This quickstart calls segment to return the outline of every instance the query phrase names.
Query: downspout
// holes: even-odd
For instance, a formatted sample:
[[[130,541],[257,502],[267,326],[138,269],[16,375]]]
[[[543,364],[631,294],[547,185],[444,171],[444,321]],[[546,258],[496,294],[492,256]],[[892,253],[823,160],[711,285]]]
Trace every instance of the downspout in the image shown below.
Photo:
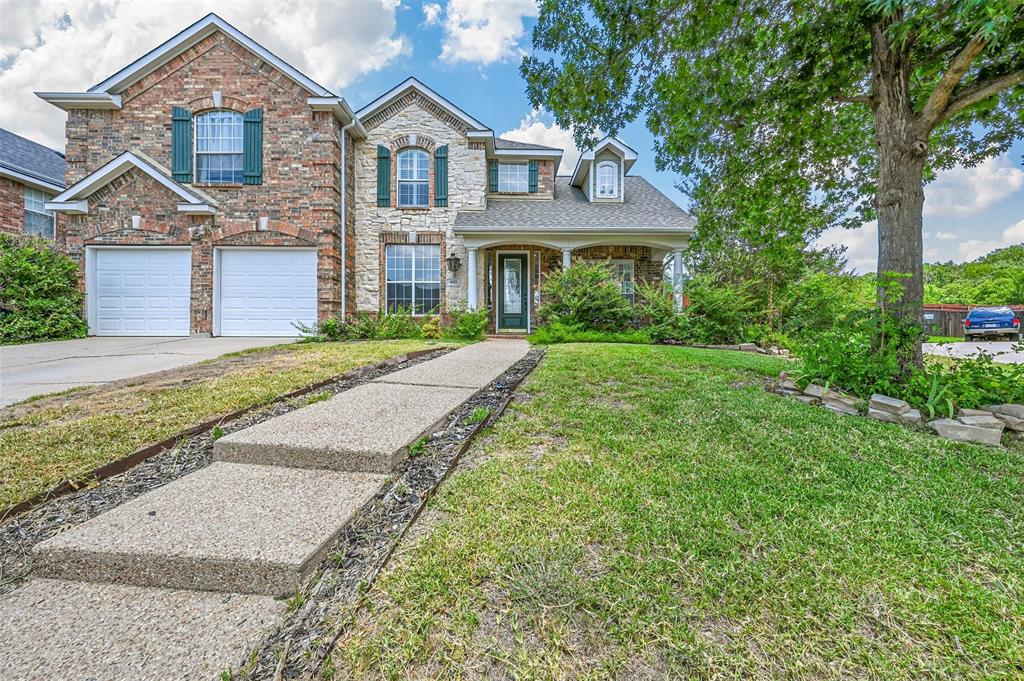
[[[341,249],[342,271],[341,281],[342,289],[341,295],[342,319],[346,318],[347,314],[347,176],[347,160],[346,156],[347,146],[346,132],[358,122],[353,118],[351,122],[343,127],[341,131],[341,144],[342,148],[341,159],[341,222],[342,242]]]

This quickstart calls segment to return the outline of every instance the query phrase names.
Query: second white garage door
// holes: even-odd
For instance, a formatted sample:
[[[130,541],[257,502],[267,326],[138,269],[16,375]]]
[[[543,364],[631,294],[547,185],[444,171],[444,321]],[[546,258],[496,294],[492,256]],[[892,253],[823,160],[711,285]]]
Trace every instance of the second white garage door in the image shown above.
[[[219,290],[215,304],[219,334],[226,336],[269,336],[292,337],[299,335],[292,322],[311,325],[316,321],[317,301],[317,254],[315,249],[265,248],[241,248],[237,249],[217,249]]]

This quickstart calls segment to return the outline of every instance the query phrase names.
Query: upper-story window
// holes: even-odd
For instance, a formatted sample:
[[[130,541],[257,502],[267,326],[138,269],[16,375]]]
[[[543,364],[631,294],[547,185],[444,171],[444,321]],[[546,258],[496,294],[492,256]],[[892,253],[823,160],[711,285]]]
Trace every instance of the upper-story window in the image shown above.
[[[46,210],[44,203],[52,199],[52,195],[43,192],[32,188],[26,187],[24,191],[24,219],[25,233],[49,239],[53,239],[55,235],[55,220],[53,211]]]
[[[405,149],[398,154],[397,179],[397,198],[399,207],[429,207],[429,155],[422,149]]]
[[[618,168],[616,164],[610,161],[604,161],[597,164],[596,177],[596,193],[599,198],[613,198],[617,196],[618,188]]]
[[[243,184],[243,117],[241,113],[230,111],[211,111],[196,116],[195,157],[195,182],[202,184]]]
[[[529,191],[529,166],[525,163],[517,163],[513,164],[503,163],[498,165],[498,191],[512,193],[525,193]]]

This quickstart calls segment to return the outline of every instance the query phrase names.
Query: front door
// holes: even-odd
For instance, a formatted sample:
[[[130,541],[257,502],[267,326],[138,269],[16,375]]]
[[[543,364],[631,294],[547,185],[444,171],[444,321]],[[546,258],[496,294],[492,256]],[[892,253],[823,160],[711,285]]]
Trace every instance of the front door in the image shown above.
[[[499,284],[498,299],[498,312],[497,329],[504,331],[526,331],[528,327],[528,275],[527,256],[523,254],[499,254],[498,259]]]

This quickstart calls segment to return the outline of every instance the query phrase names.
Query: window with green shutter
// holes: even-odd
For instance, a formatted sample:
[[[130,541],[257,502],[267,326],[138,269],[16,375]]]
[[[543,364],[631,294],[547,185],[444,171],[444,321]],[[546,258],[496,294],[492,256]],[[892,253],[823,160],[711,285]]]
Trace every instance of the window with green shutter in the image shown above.
[[[497,160],[491,160],[489,163],[489,191],[494,192],[498,192],[498,183],[499,165]]]
[[[538,162],[535,160],[530,160],[529,163],[528,191],[535,194],[538,190]]]
[[[380,144],[377,148],[377,207],[388,207],[390,204],[390,152],[388,148]]]
[[[257,185],[262,184],[262,109],[257,108],[246,112],[243,117],[244,123],[243,155],[244,179],[244,185]]]
[[[175,181],[189,183],[193,181],[192,174],[192,114],[186,109],[175,106],[172,110],[172,176]]]
[[[444,145],[436,148],[434,153],[435,159],[435,207],[448,207],[448,146]]]

